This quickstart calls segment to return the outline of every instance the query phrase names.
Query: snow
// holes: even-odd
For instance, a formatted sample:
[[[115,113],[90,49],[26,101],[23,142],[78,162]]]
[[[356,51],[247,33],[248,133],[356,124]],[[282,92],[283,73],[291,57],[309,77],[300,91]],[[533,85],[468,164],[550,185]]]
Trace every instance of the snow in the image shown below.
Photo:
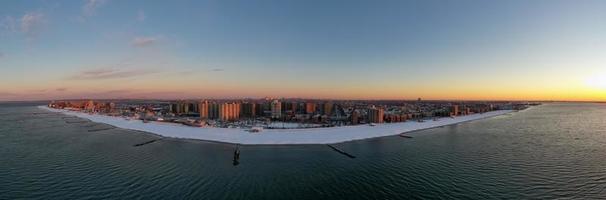
[[[116,117],[50,108],[46,106],[38,106],[42,109],[88,119],[95,122],[108,124],[121,128],[142,131],[156,134],[167,137],[189,139],[195,139],[221,142],[253,145],[270,144],[330,144],[386,136],[397,135],[401,133],[449,125],[501,115],[513,112],[512,110],[502,110],[464,116],[440,118],[438,121],[430,120],[423,122],[410,121],[406,122],[378,124],[375,126],[363,125],[320,128],[292,129],[266,129],[260,132],[253,133],[241,128],[192,127],[178,124],[158,122],[143,123],[141,120],[127,120],[121,117]]]
[[[303,128],[308,128],[319,127],[322,125],[316,124],[304,124],[288,122],[271,122],[270,124],[265,127],[267,127],[271,128],[284,129]]]

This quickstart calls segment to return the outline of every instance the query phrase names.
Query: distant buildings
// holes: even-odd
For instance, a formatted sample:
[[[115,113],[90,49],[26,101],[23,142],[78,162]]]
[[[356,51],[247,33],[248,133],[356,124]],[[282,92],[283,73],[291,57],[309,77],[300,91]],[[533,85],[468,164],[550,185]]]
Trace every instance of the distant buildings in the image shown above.
[[[95,111],[95,105],[93,101],[91,100],[90,100],[86,102],[84,108],[87,111],[91,112]]]
[[[208,101],[207,100],[203,100],[205,101],[200,102],[199,106],[200,116],[201,119],[209,119],[209,107],[210,105]]]
[[[279,100],[276,99],[271,102],[271,118],[275,119],[279,119],[282,115],[282,109],[281,107],[282,105]]]
[[[368,122],[373,123],[383,123],[384,121],[384,109],[382,108],[378,108],[374,107],[369,109],[368,110]]]
[[[240,114],[241,104],[239,103],[224,103],[219,105],[219,116],[220,120],[225,121],[234,121],[240,119]]]
[[[57,102],[53,101],[49,103],[48,107],[53,108],[62,109],[66,109],[80,111],[84,111],[92,113],[101,112],[108,113],[112,113],[114,112],[116,107],[115,103],[111,102],[104,103],[102,102],[95,102],[91,100],[87,100],[85,101],[61,101]]]
[[[208,119],[219,119],[220,117],[220,109],[221,111],[220,105],[215,102],[214,102],[208,105],[209,114],[208,115]]]
[[[316,110],[316,104],[313,102],[307,102],[305,105],[305,110],[307,114],[314,114]]]
[[[459,105],[453,105],[451,111],[452,109],[451,114],[451,116],[458,116],[459,114]]]
[[[407,114],[397,113],[386,113],[384,116],[384,118],[385,122],[390,123],[404,122],[409,118]]]
[[[359,111],[354,109],[351,113],[351,123],[352,125],[356,125],[360,123],[359,122],[360,115]]]
[[[324,110],[323,108],[324,113],[322,113],[328,116],[332,115],[334,104],[332,102],[328,102],[324,104]]]
[[[250,118],[254,118],[256,117],[257,109],[256,110],[257,105],[256,103],[250,102],[244,102],[246,103],[242,103],[241,112],[242,117]]]
[[[425,119],[453,116],[461,116],[492,111],[496,109],[523,109],[529,106],[529,103],[496,102],[459,102],[431,101],[381,101],[323,100],[277,99],[266,98],[262,99],[199,101],[194,100],[160,101],[153,100],[147,101],[123,101],[118,103],[87,100],[59,101],[50,103],[48,107],[93,113],[103,113],[114,116],[121,116],[152,121],[153,120],[186,124],[185,125],[227,127],[246,127],[267,124],[273,121],[281,121],[293,123],[298,123],[302,125],[311,124],[324,127],[352,125],[367,123],[396,123],[411,120],[417,120],[421,122]]]
[[[282,113],[283,117],[288,117],[292,118],[293,117],[297,114],[298,106],[298,102],[294,101],[281,100],[281,105]]]
[[[200,119],[208,119],[226,121],[234,121],[240,119],[240,115],[242,108],[242,104],[237,102],[223,103],[210,102],[206,101],[202,101],[200,104]]]
[[[175,103],[171,103],[169,107],[169,112],[173,113],[177,115],[186,115],[190,114],[199,113],[199,104],[194,102],[184,101],[178,101]]]
[[[231,121],[239,120],[241,115],[241,103],[235,102],[229,102],[231,103],[226,102],[224,103],[210,102],[206,100],[199,103],[200,119],[203,120],[210,119],[212,120]]]

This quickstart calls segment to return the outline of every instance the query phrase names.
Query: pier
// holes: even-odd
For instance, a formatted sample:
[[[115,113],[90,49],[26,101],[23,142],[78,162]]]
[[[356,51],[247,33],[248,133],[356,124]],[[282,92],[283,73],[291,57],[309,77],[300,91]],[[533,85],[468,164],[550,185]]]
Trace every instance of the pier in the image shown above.
[[[80,127],[90,128],[95,126],[98,124],[89,124],[91,125],[86,125]]]
[[[37,115],[57,115],[56,113],[44,112],[35,112],[33,113],[28,113],[26,114]]]
[[[65,123],[71,124],[78,123],[87,123],[91,121],[65,121]]]
[[[326,145],[335,151],[344,155],[348,157],[354,159],[352,158],[356,158],[355,156],[348,153],[330,144],[328,144]]]
[[[411,139],[414,137],[406,135],[403,133],[399,134],[399,136],[403,138],[407,138]]]
[[[101,131],[114,129],[116,127],[108,127],[110,128],[106,128],[94,129],[88,130],[88,132],[96,132]]]
[[[239,143],[236,147],[235,152],[234,150],[233,161],[233,165],[236,166],[239,164],[240,152],[239,145],[240,147]]]
[[[137,147],[153,143],[162,139],[154,139],[149,141],[148,141],[141,143],[139,143],[132,146]]]

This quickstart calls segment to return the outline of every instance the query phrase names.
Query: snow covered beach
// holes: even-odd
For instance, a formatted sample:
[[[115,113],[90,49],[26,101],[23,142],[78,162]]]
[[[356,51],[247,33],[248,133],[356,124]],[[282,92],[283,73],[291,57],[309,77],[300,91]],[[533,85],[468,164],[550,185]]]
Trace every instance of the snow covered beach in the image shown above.
[[[121,128],[142,131],[156,134],[167,137],[189,139],[193,139],[231,143],[252,145],[293,144],[330,144],[386,136],[396,135],[401,133],[449,125],[501,115],[513,112],[512,110],[502,110],[451,118],[441,118],[437,121],[429,120],[422,122],[411,121],[398,123],[392,123],[378,124],[375,126],[363,125],[322,128],[292,129],[267,129],[257,133],[252,133],[240,128],[191,127],[177,124],[158,122],[143,123],[141,120],[127,120],[123,118],[57,109],[50,108],[46,106],[39,106],[39,108],[53,112],[59,112],[65,114],[87,119],[95,122],[108,124]]]

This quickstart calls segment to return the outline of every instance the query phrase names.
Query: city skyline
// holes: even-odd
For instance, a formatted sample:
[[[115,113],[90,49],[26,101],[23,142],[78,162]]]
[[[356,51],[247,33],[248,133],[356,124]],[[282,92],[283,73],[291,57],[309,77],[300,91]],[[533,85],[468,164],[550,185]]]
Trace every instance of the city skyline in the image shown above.
[[[123,98],[180,99],[277,97],[323,99],[363,99],[494,100],[535,100],[606,101],[606,28],[606,1],[532,1],[479,2],[475,1],[331,1],[277,1],[255,2],[189,1],[165,2],[96,0],[47,2],[49,1],[1,1],[0,9],[0,101],[68,99],[108,99]]]

